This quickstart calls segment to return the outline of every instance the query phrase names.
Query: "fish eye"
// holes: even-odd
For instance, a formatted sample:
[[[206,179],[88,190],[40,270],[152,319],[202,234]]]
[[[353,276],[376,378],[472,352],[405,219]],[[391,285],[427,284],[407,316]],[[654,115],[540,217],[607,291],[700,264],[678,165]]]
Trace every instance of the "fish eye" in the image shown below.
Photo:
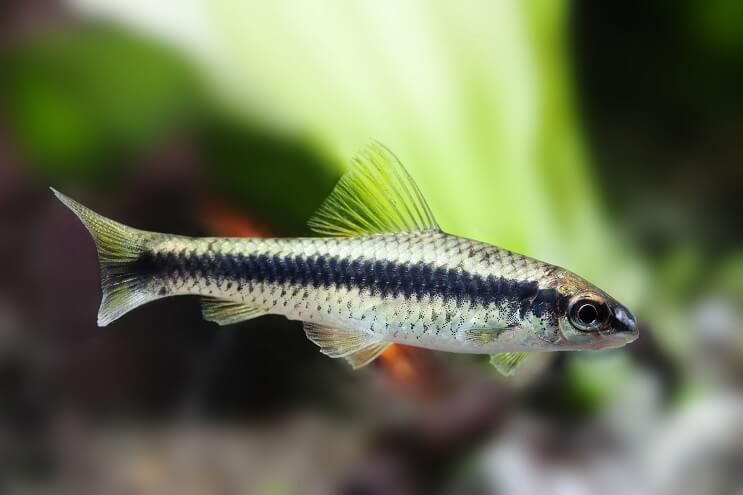
[[[581,323],[587,325],[591,325],[595,322],[598,317],[598,311],[596,307],[593,303],[583,303],[577,310],[577,316]]]
[[[596,331],[602,328],[609,316],[609,310],[606,302],[597,296],[589,295],[581,295],[575,297],[570,303],[568,313],[568,318],[573,326],[582,331]]]

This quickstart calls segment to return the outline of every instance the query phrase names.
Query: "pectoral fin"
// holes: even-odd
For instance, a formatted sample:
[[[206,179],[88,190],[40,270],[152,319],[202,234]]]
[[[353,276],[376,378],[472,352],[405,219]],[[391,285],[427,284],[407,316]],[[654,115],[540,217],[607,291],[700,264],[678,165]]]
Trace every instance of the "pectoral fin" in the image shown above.
[[[512,376],[523,361],[530,353],[524,352],[511,352],[509,353],[504,353],[494,354],[490,356],[490,363],[502,374],[506,376]]]
[[[503,333],[504,329],[500,328],[488,328],[484,329],[477,328],[468,330],[465,334],[465,338],[467,342],[476,345],[484,346],[493,342]]]
[[[354,369],[362,367],[374,360],[391,344],[372,336],[358,331],[334,328],[325,326],[310,322],[304,322],[304,329],[307,336],[312,342],[319,346],[322,353],[334,358],[342,357],[346,359]]]

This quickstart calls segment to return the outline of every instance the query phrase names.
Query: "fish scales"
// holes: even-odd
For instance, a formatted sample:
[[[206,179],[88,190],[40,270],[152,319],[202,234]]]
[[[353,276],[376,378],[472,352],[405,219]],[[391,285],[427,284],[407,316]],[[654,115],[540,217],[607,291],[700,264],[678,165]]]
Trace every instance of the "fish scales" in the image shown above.
[[[462,349],[463,332],[470,329],[512,325],[529,312],[531,303],[551,273],[551,265],[503,249],[436,231],[352,238],[246,239],[194,238],[154,234],[139,258],[133,261],[131,269],[150,281],[148,289],[163,297],[173,295],[202,295],[234,300],[295,319],[307,319],[329,325],[349,326],[401,342],[420,342],[448,349]]]

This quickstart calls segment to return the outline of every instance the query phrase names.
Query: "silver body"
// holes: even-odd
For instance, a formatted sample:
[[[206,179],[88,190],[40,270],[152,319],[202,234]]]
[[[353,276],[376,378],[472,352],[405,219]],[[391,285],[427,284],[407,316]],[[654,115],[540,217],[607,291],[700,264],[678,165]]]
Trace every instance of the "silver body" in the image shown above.
[[[282,259],[304,258],[325,259],[331,257],[350,260],[392,262],[404,267],[423,265],[468,273],[472,275],[536,282],[538,288],[546,288],[556,267],[491,245],[434,231],[351,238],[302,238],[292,239],[192,238],[165,235],[151,240],[150,250],[163,256],[175,253],[204,261],[197,269],[168,273],[152,279],[152,293],[165,286],[167,295],[190,294],[227,299],[292,319],[312,322],[331,327],[351,329],[374,335],[386,341],[426,347],[431,349],[469,353],[491,353],[524,350],[551,350],[551,345],[534,331],[535,319],[531,312],[521,315],[513,309],[513,301],[482,303],[465,300],[456,301],[434,293],[423,295],[420,299],[402,294],[383,296],[357,279],[346,285],[335,284],[321,285],[282,283],[252,280],[248,273],[222,277],[214,275],[212,265],[219,256],[260,255]],[[470,331],[480,329],[494,331],[491,342],[474,342],[467,337]]]

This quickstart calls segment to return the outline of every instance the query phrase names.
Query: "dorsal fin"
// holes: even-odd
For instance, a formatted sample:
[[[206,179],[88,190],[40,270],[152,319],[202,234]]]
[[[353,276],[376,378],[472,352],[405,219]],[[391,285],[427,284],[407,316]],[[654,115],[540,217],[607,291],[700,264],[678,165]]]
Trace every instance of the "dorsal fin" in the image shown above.
[[[361,236],[394,232],[407,232],[440,229],[432,213],[417,185],[394,154],[381,144],[373,142],[364,148],[353,158],[352,167],[340,180],[332,192],[308,222],[311,229],[319,234],[341,237]]]

